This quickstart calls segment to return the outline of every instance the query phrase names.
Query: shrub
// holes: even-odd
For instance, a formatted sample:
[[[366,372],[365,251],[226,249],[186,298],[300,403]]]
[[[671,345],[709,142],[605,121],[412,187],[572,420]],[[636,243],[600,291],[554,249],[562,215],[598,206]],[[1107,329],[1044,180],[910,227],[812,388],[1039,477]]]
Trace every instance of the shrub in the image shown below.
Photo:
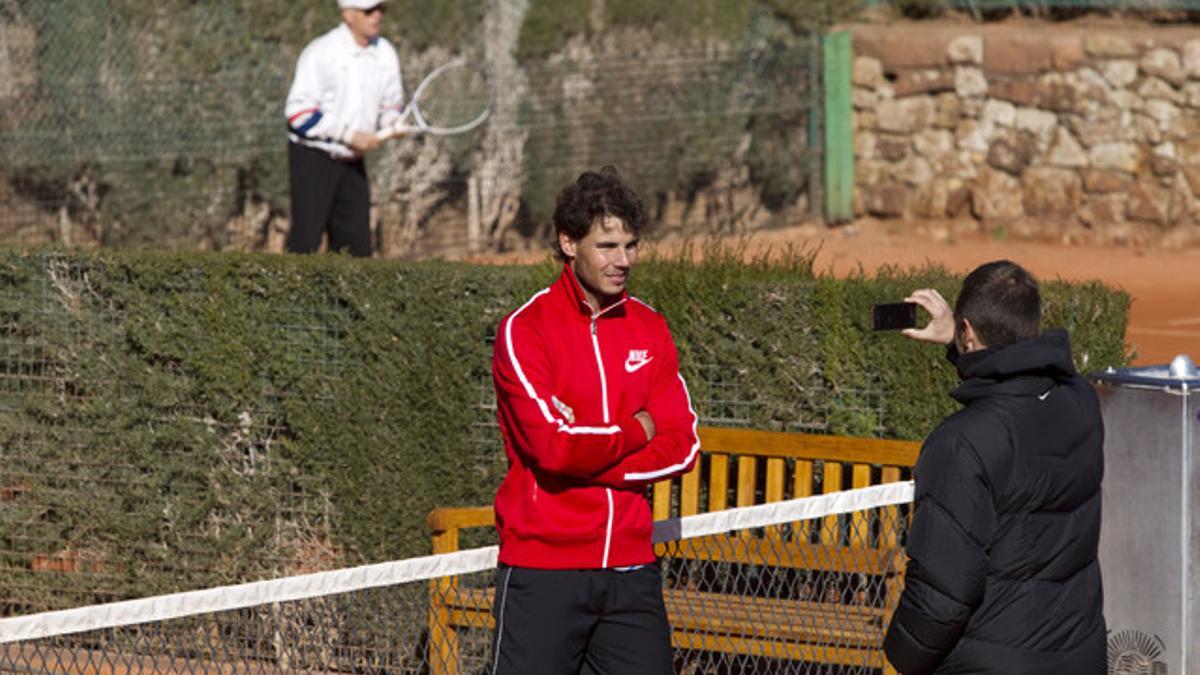
[[[0,587],[11,590],[7,607],[30,609],[193,588],[294,572],[315,556],[339,565],[411,556],[429,550],[422,518],[435,506],[488,504],[505,468],[492,407],[489,340],[500,318],[557,275],[554,263],[527,267],[479,267],[441,262],[405,263],[314,257],[219,254],[18,252],[0,251],[0,496]],[[901,297],[914,286],[933,286],[952,299],[959,280],[938,268],[886,270],[877,278],[835,279],[813,273],[811,253],[799,248],[779,259],[742,262],[744,251],[705,250],[703,262],[650,256],[634,277],[636,293],[668,317],[695,404],[706,423],[853,435],[920,438],[955,406],[946,394],[955,376],[938,349],[868,330],[870,304]],[[1047,324],[1070,329],[1081,368],[1124,365],[1123,335],[1129,297],[1101,286],[1045,283]],[[67,577],[30,572],[33,558],[66,552],[91,560],[84,573]]]

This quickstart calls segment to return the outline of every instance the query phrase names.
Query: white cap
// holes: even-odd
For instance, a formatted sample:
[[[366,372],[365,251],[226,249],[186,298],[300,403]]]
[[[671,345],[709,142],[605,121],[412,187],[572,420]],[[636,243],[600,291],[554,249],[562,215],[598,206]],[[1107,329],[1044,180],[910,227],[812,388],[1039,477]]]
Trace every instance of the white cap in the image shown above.
[[[363,10],[372,8],[383,3],[387,0],[338,0],[338,5],[340,9],[358,9]]]

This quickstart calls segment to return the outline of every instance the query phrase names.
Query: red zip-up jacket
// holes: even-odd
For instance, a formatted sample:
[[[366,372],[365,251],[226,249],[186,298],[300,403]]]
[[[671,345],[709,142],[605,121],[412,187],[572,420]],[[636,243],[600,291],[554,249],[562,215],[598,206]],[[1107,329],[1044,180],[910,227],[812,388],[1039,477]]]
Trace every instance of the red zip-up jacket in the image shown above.
[[[499,562],[513,566],[550,569],[590,569],[631,566],[653,562],[652,517],[646,494],[646,485],[690,470],[698,455],[697,418],[679,370],[676,348],[662,315],[629,294],[599,312],[593,311],[568,265],[557,281],[500,321],[492,360],[499,422],[510,467],[495,498],[496,525],[500,536]],[[653,417],[656,433],[649,442],[635,414],[643,409]]]

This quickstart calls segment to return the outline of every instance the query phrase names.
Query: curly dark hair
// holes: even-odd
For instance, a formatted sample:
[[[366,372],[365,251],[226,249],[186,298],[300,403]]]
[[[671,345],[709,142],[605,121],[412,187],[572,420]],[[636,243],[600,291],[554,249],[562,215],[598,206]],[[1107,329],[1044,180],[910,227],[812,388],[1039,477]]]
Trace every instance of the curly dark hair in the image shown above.
[[[599,171],[587,171],[580,175],[576,181],[563,189],[558,198],[553,218],[555,229],[554,249],[560,260],[567,260],[558,243],[558,235],[563,232],[576,241],[583,239],[594,224],[608,216],[619,218],[637,236],[645,226],[647,219],[642,201],[635,191],[624,183],[619,176],[614,166],[603,166]]]

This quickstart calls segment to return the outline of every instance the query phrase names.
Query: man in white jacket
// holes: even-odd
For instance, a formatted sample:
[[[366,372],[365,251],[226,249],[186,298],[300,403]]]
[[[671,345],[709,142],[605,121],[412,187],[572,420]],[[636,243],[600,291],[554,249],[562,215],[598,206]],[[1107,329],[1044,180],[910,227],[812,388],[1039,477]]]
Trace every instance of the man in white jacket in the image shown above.
[[[394,46],[379,34],[386,0],[337,0],[344,23],[308,44],[299,58],[285,108],[288,131],[292,224],[285,247],[289,252],[309,253],[317,250],[327,229],[329,233],[329,251],[346,251],[355,256],[370,256],[372,251],[369,221],[370,199],[364,156],[380,146],[376,131],[396,124],[404,97],[398,58]]]

